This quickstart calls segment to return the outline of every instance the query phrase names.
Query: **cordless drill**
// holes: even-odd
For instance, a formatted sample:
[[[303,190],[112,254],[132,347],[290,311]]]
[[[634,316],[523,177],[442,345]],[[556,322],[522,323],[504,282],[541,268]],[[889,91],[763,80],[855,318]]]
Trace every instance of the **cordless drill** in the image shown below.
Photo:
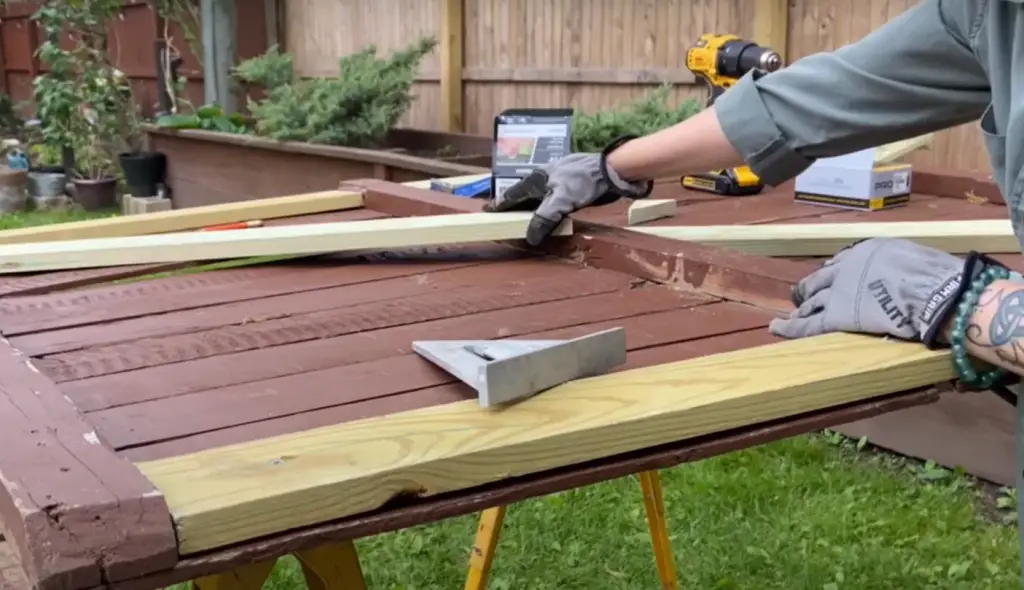
[[[704,34],[687,52],[687,68],[708,85],[710,94],[707,106],[713,105],[716,99],[748,72],[755,69],[771,72],[782,67],[781,57],[774,51],[733,35]],[[683,187],[725,195],[750,195],[760,193],[764,187],[757,175],[746,166],[736,168],[717,170],[705,174],[682,176],[681,183]]]

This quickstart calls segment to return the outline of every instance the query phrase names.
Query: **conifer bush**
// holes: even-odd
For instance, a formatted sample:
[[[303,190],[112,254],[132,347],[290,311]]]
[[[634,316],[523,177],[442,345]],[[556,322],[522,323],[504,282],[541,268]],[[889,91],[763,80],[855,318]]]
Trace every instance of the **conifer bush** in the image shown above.
[[[663,85],[632,101],[618,106],[589,113],[577,110],[573,117],[572,148],[574,152],[600,152],[616,138],[629,134],[641,136],[663,129],[697,114],[702,108],[701,103],[694,99],[688,99],[674,106],[668,103],[672,85]]]
[[[386,57],[378,57],[375,45],[339,58],[337,78],[301,78],[295,77],[292,57],[274,47],[263,55],[241,62],[235,69],[235,76],[241,81],[263,88],[266,98],[247,100],[256,133],[276,140],[370,148],[379,146],[405,113],[415,98],[412,87],[420,63],[437,45],[437,39],[427,36]]]

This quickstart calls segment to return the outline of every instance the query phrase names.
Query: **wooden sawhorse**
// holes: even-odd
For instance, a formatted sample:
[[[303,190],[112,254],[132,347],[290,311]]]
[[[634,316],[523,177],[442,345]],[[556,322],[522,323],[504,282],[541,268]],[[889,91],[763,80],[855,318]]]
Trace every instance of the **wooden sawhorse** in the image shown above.
[[[658,471],[647,471],[639,473],[640,485],[657,570],[662,590],[678,590],[675,567],[671,550],[666,522],[660,477]],[[507,506],[501,505],[482,511],[470,556],[468,573],[463,590],[485,590]]]
[[[311,590],[366,590],[366,585],[353,541],[347,540],[293,553],[301,565],[307,588]],[[277,557],[237,568],[233,570],[204,577],[192,581],[193,590],[260,590],[267,580],[277,562]]]
[[[301,565],[308,590],[367,590],[355,545],[349,540],[329,544],[297,552],[293,555]],[[660,477],[656,470],[639,473],[641,491],[657,569],[662,590],[678,590],[666,523]],[[481,514],[469,562],[469,569],[464,590],[485,590],[507,506],[502,505],[484,510]],[[278,559],[272,558],[228,571],[193,580],[192,585],[195,590],[261,590]]]

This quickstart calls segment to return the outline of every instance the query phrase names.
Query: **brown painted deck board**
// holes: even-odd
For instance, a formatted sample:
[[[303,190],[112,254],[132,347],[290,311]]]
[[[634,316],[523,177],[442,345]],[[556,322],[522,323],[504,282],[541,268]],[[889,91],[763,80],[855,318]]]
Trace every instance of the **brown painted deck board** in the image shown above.
[[[613,291],[628,286],[629,277],[590,269],[578,269],[562,261],[538,261],[528,266],[484,265],[479,271],[447,289],[432,288],[447,271],[428,276],[427,280],[407,280],[403,292],[405,297],[390,298],[387,293],[399,286],[375,287],[372,283],[354,286],[361,289],[351,305],[342,295],[318,298],[319,304],[312,310],[293,309],[291,303],[296,297],[274,303],[276,315],[252,321],[249,315],[238,322],[198,331],[182,328],[181,333],[74,351],[40,358],[38,366],[59,381],[64,381],[238,352],[307,341],[461,315],[465,313],[489,311],[520,305],[571,298]],[[366,301],[373,296],[386,298],[382,301]],[[209,312],[216,315],[216,307]]]
[[[366,401],[453,383],[468,396],[472,390],[453,379],[448,373],[412,353],[269,380],[244,384],[119,407],[92,413],[90,417],[103,437],[117,449],[132,447],[336,406],[354,406]],[[617,326],[626,328],[628,350],[636,350],[764,326],[770,317],[766,312],[732,303],[718,303],[689,309],[681,309],[525,335],[532,338],[567,338]],[[284,346],[280,352],[282,364],[288,362],[289,348]],[[395,348],[407,346],[408,342],[394,341]]]
[[[290,362],[280,363],[280,351],[274,347],[219,356],[67,382],[61,388],[84,411],[93,411],[198,391],[322,370],[345,364],[366,362],[390,355],[411,353],[411,341],[418,339],[444,339],[456,334],[469,339],[486,339],[521,336],[541,331],[664,311],[712,300],[692,295],[652,289],[632,289],[516,307],[310,341],[289,345]]]
[[[234,281],[228,275],[236,270],[227,270],[184,277],[172,277],[165,282],[172,285],[181,278],[185,289],[168,288],[166,297],[143,298],[114,307],[99,300],[94,306],[82,305],[82,315],[67,314],[61,330],[53,331],[45,320],[35,323],[31,319],[46,314],[42,312],[30,313],[3,329],[17,347],[32,355],[52,355],[92,347],[191,332],[239,323],[259,321],[392,298],[389,290],[411,283],[421,286],[424,292],[460,286],[457,278],[465,267],[485,265],[487,261],[467,260],[393,262],[382,260],[339,264],[329,267],[243,269]],[[422,276],[433,271],[439,272],[437,279],[427,280]],[[111,316],[102,321],[90,317],[100,314]],[[189,291],[183,298],[181,290]]]
[[[121,451],[122,455],[134,461],[142,461],[183,454],[218,446],[237,443],[380,415],[470,399],[472,392],[460,384],[450,383],[411,391],[384,398],[375,398],[353,406],[335,406],[314,412],[294,415],[243,426],[229,428]],[[611,371],[613,372],[745,348],[777,341],[762,327],[752,329],[628,352],[626,364]]]

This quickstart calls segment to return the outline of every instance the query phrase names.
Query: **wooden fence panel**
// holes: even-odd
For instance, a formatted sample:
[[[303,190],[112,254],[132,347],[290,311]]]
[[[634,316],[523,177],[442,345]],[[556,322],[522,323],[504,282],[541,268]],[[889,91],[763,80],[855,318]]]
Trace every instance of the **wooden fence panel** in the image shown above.
[[[115,64],[131,81],[136,101],[147,115],[154,112],[157,99],[154,41],[166,35],[184,58],[179,73],[187,78],[187,98],[198,105],[203,103],[203,75],[183,36],[176,26],[161,19],[145,0],[125,0],[121,15],[109,27],[108,44]],[[16,101],[29,101],[32,96],[32,80],[38,74],[46,71],[45,64],[40,64],[35,54],[44,36],[40,28],[30,18],[39,5],[38,1],[14,0],[0,11],[0,89],[6,92]],[[249,0],[238,2],[238,53],[240,59],[262,54],[268,47],[265,14],[264,10],[252,10]],[[62,38],[61,43],[67,43],[70,38]]]
[[[297,76],[337,76],[337,59],[374,44],[381,55],[408,45],[422,36],[438,35],[441,16],[441,0],[287,0],[283,5],[284,45],[293,57]],[[438,110],[439,91],[438,87],[439,51],[435,51],[424,59],[419,79],[413,88],[418,98],[400,124],[406,126],[430,129],[435,128]]]
[[[677,86],[672,100],[706,96],[704,88],[694,85],[694,78],[685,68],[685,50],[702,32],[729,31],[746,36],[752,35],[754,3],[749,0],[638,0],[629,3],[615,0],[477,0],[466,3],[464,86],[464,117],[468,133],[489,133],[494,114],[508,107],[552,107],[572,105],[589,111],[611,106],[637,97],[665,80]]]
[[[676,84],[673,100],[705,96],[704,88],[694,85],[684,63],[686,49],[699,35],[708,32],[726,32],[778,44],[788,61],[855,41],[913,5],[916,0],[768,0],[488,0],[287,0],[284,13],[286,49],[294,55],[300,75],[332,75],[337,57],[375,42],[382,51],[401,46],[416,36],[427,34],[441,35],[446,3],[460,2],[463,26],[450,36],[463,50],[446,55],[460,57],[462,74],[442,105],[442,71],[437,52],[424,62],[415,88],[420,98],[401,123],[406,126],[428,129],[448,129],[453,122],[466,132],[489,134],[493,114],[510,107],[574,106],[590,110],[609,107],[638,96],[662,80]],[[932,150],[916,154],[911,160],[922,165],[989,171],[975,123],[942,133]],[[443,105],[460,104],[459,114],[441,113]],[[447,62],[444,70],[459,69],[459,63]],[[775,22],[788,24],[772,31]]]

